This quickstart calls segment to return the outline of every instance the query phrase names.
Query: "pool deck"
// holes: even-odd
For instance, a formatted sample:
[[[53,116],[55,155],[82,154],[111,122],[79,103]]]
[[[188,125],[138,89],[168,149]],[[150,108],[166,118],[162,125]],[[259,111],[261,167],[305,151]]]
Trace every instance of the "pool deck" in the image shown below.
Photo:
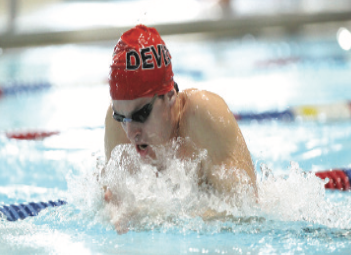
[[[351,27],[351,4],[342,8],[330,10],[326,9],[315,11],[308,11],[300,9],[269,11],[254,11],[248,12],[228,10],[220,15],[209,12],[209,8],[205,9],[197,10],[196,15],[185,14],[183,19],[179,18],[174,14],[167,18],[142,22],[150,26],[156,27],[161,35],[175,35],[205,33],[209,35],[238,36],[242,36],[246,34],[259,34],[269,30],[271,31],[289,33],[297,33],[309,26],[319,27],[319,31],[325,29],[330,23],[337,27],[344,26]],[[44,26],[38,28],[34,27],[23,29],[23,24],[29,21],[22,18],[22,30],[19,25],[14,31],[4,31],[0,32],[0,49],[34,46],[74,43],[97,42],[116,40],[116,36],[127,30],[132,26],[139,22],[137,11],[133,20],[129,15],[109,24],[97,21],[95,26],[74,26],[70,28],[65,27],[61,28]],[[47,18],[40,12],[32,16],[36,19],[32,26],[43,22]],[[59,13],[63,4],[55,3],[55,13]],[[129,8],[133,5],[126,6],[118,9],[120,13]],[[61,14],[67,13],[67,8],[63,11],[62,7]],[[100,12],[105,12],[101,8]]]

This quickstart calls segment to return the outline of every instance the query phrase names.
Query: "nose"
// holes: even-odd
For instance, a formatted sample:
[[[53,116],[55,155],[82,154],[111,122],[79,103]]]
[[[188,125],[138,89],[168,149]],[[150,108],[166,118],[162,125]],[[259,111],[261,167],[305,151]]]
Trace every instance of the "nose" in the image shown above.
[[[132,141],[138,142],[140,140],[141,134],[141,129],[138,125],[137,123],[133,122],[128,122],[124,124],[124,129],[129,140]]]

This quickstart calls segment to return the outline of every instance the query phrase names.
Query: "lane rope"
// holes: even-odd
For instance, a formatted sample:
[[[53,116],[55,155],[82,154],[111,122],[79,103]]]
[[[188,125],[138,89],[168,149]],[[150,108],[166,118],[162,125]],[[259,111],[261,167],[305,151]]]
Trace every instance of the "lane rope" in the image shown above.
[[[341,168],[339,169],[335,169],[327,171],[316,172],[315,174],[320,178],[324,180],[324,179],[328,178],[329,179],[328,183],[325,184],[325,188],[328,189],[333,189],[345,191],[349,191],[351,188],[350,182],[351,178],[351,168],[349,169],[345,168]]]
[[[233,113],[237,121],[261,121],[268,120],[291,121],[340,121],[351,120],[351,101],[342,101],[329,104],[319,105],[311,105],[295,106],[283,111],[269,111],[261,113],[242,113],[237,114]]]
[[[21,204],[17,204],[5,205],[0,207],[0,212],[5,216],[8,221],[16,221],[20,219],[22,220],[28,217],[33,216],[37,216],[40,211],[48,207],[59,207],[59,206],[67,204],[67,202],[62,200],[57,200],[59,201],[38,202],[25,203]]]
[[[27,140],[42,140],[46,138],[66,132],[66,131],[54,131],[32,130],[30,131],[20,131],[4,132],[4,134],[8,139]],[[92,130],[101,129],[105,127],[103,126],[95,126],[93,127],[77,127],[69,128],[67,131],[72,130]]]
[[[6,137],[10,139],[27,140],[37,140],[46,138],[54,135],[57,135],[61,132],[55,131],[50,131],[52,132],[44,131],[28,131],[26,132],[12,132],[6,133]]]
[[[33,92],[42,90],[47,89],[52,87],[52,84],[46,81],[40,81],[36,82],[32,82],[24,83],[17,82],[9,83],[8,85],[4,86],[0,86],[0,97],[10,95],[14,95],[25,92]]]

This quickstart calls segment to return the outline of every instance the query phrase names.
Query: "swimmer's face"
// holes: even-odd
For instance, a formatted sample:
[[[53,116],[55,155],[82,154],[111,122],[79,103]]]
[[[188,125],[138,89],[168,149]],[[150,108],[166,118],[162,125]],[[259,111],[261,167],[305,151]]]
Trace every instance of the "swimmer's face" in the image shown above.
[[[149,156],[153,157],[150,145],[157,145],[167,143],[171,138],[173,129],[173,125],[171,121],[171,104],[170,99],[166,94],[163,98],[157,97],[152,98],[148,97],[139,98],[132,100],[113,100],[113,105],[112,107],[115,115],[114,118],[118,120],[123,120],[123,116],[128,121],[120,122],[130,142],[135,145],[137,150],[141,156]],[[135,121],[141,118],[145,122]],[[149,112],[148,117],[144,114]],[[151,105],[151,111],[149,111]],[[144,119],[145,115],[147,119]]]

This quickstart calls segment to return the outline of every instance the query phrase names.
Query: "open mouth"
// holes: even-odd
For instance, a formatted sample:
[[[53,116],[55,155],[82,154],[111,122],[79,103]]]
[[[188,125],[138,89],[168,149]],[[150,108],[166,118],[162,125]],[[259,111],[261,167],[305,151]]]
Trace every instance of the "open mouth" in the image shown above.
[[[147,150],[145,149],[149,146],[146,144],[140,144],[139,146],[138,144],[138,149],[140,149],[142,151]]]

